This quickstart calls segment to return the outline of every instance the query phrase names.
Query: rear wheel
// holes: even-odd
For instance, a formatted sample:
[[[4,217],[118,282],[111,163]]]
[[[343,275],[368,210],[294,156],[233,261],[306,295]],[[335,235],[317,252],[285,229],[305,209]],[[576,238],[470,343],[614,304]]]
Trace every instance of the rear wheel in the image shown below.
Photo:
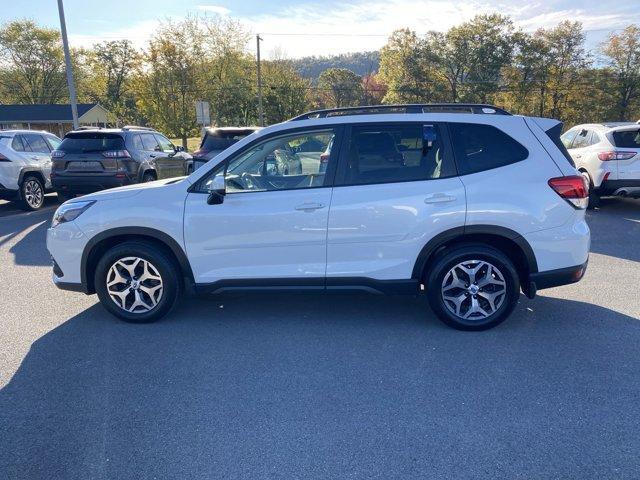
[[[145,323],[154,321],[166,315],[176,303],[180,293],[180,277],[177,266],[169,255],[152,243],[131,241],[116,246],[107,251],[99,261],[95,271],[94,285],[99,298],[103,306],[114,315],[128,322],[137,323]]]
[[[494,327],[504,321],[512,312],[518,301],[520,287],[518,274],[511,260],[500,251],[482,244],[468,244],[445,250],[437,259],[426,277],[427,293],[432,309],[445,324],[460,330],[484,330]]]
[[[25,210],[32,211],[40,209],[44,203],[44,196],[45,194],[43,182],[37,176],[31,175],[26,175],[20,187],[20,190],[22,205]]]
[[[152,171],[148,171],[144,173],[142,179],[142,183],[144,183],[154,181],[156,180],[156,175]]]

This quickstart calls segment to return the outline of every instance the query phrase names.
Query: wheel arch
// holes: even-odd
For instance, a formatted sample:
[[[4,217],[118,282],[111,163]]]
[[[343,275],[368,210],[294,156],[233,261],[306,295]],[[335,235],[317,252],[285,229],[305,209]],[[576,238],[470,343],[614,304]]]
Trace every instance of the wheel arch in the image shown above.
[[[44,188],[46,188],[47,180],[42,170],[35,167],[25,167],[20,170],[18,179],[18,183],[19,189],[21,188],[23,181],[26,176],[31,175],[38,177],[42,182]]]
[[[471,225],[463,227],[457,227],[438,234],[423,247],[415,262],[412,274],[412,279],[422,280],[425,274],[431,266],[437,256],[443,249],[464,243],[483,243],[500,250],[513,261],[523,286],[528,284],[529,274],[538,272],[538,268],[536,258],[532,248],[526,240],[516,232],[508,228],[489,225]]]
[[[102,255],[113,246],[128,240],[143,240],[154,244],[168,253],[175,262],[180,271],[181,276],[186,284],[193,285],[194,279],[192,270],[185,252],[178,242],[172,237],[164,232],[149,227],[118,227],[101,232],[90,239],[83,251],[81,259],[81,281],[85,291],[90,294],[95,292],[94,278],[90,273],[95,271],[96,266]]]

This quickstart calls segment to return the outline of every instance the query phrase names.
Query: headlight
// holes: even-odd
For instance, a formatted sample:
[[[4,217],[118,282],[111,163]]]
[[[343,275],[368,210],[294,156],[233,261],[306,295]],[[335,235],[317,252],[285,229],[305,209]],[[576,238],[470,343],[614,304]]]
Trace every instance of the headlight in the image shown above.
[[[95,199],[94,201],[81,201],[63,204],[58,208],[54,214],[51,225],[51,229],[60,224],[74,220],[92,205],[95,203]]]

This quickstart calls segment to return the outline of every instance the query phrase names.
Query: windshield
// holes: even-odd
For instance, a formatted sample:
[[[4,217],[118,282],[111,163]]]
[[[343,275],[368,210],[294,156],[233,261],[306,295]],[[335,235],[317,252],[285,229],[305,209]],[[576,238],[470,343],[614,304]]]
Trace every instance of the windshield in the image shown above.
[[[122,137],[116,134],[94,132],[88,133],[70,133],[64,138],[58,149],[67,153],[86,153],[99,152],[111,150],[121,150],[125,148],[124,141]]]

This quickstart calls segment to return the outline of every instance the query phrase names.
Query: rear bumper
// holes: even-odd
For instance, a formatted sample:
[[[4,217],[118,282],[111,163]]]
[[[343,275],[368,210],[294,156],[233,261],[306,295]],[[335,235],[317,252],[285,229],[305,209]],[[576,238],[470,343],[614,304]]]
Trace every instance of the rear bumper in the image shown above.
[[[617,179],[615,180],[607,180],[603,182],[600,186],[595,189],[598,193],[604,194],[608,193],[612,193],[622,188],[627,188],[640,189],[640,179]]]
[[[588,261],[584,263],[584,264],[547,271],[529,274],[529,280],[531,285],[534,289],[534,291],[575,283],[581,280],[583,277],[587,267]]]
[[[126,176],[124,177],[118,177],[114,174],[105,175],[103,174],[95,175],[55,175],[52,179],[52,185],[54,190],[69,193],[81,194],[86,193],[90,193],[110,188],[119,187],[135,183],[135,181]]]

